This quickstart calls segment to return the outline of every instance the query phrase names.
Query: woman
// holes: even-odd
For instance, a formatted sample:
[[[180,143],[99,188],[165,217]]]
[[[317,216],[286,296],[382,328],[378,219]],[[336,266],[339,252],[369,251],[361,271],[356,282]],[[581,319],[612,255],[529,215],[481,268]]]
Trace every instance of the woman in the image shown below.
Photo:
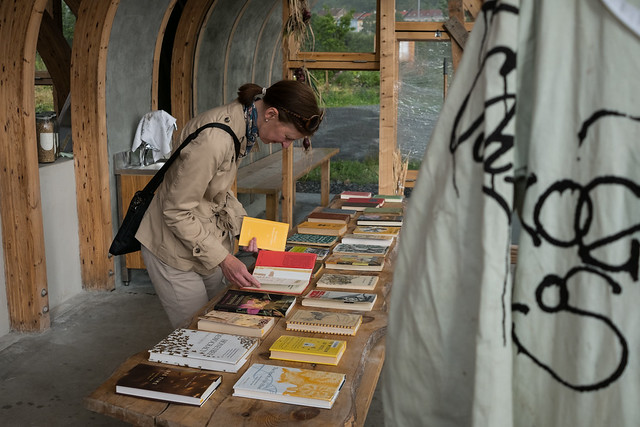
[[[142,253],[150,278],[173,327],[183,327],[189,323],[195,313],[226,286],[223,279],[242,288],[259,288],[260,284],[248,271],[244,263],[233,255],[233,237],[239,234],[242,218],[247,213],[230,190],[237,173],[238,158],[246,155],[252,148],[258,136],[265,144],[281,144],[283,148],[290,146],[294,140],[313,135],[322,120],[323,112],[318,106],[313,91],[305,84],[290,80],[283,80],[266,89],[251,83],[238,88],[238,97],[234,102],[202,113],[187,123],[180,135],[180,143],[201,126],[214,122],[229,126],[240,142],[238,157],[233,136],[218,128],[206,128],[183,149],[173,165],[169,168],[144,217],[136,236],[142,245]],[[257,253],[255,237],[244,250]]]

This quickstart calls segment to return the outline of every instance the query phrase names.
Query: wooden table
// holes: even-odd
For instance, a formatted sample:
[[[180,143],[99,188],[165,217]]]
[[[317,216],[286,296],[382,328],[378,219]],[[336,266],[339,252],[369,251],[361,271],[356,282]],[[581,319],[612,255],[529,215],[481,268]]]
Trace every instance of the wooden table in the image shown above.
[[[384,270],[378,274],[380,278],[375,290],[378,296],[373,310],[368,312],[356,312],[363,315],[363,323],[355,336],[343,337],[347,342],[347,350],[337,366],[319,365],[273,360],[269,359],[269,348],[276,339],[285,332],[285,320],[280,318],[237,374],[223,373],[223,382],[202,407],[168,403],[116,394],[115,389],[116,381],[136,364],[148,360],[148,351],[133,355],[116,370],[109,379],[84,400],[87,409],[137,425],[148,426],[156,425],[171,426],[275,426],[298,425],[303,421],[305,426],[363,426],[384,361],[388,303],[388,298],[391,287],[393,265],[396,254],[395,243],[387,257]],[[252,363],[261,363],[346,373],[346,381],[332,409],[322,409],[231,396],[234,384]],[[287,334],[336,338],[336,335],[320,334],[286,331]],[[221,296],[213,299],[203,312],[213,306]],[[301,308],[299,297],[294,310]],[[316,286],[313,281],[307,293]],[[191,325],[195,328],[197,315]],[[355,226],[354,220],[348,230]]]

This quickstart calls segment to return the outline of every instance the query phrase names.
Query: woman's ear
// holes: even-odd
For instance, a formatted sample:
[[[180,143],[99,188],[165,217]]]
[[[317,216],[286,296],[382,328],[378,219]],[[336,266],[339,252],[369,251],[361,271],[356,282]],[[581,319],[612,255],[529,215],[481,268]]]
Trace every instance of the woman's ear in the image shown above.
[[[265,112],[265,119],[266,121],[270,120],[274,120],[278,118],[279,113],[276,107],[269,107]]]

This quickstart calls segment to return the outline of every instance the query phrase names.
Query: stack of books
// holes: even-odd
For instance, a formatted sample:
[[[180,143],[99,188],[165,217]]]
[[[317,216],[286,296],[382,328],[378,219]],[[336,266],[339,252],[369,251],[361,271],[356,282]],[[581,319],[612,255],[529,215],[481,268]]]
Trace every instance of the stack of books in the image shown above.
[[[297,230],[298,233],[320,235],[337,236],[341,236],[346,232],[347,228],[347,223],[324,222],[320,222],[304,221],[298,225]]]
[[[384,203],[384,199],[378,198],[347,198],[341,200],[341,208],[349,210],[363,211],[367,208],[376,208],[381,207]]]

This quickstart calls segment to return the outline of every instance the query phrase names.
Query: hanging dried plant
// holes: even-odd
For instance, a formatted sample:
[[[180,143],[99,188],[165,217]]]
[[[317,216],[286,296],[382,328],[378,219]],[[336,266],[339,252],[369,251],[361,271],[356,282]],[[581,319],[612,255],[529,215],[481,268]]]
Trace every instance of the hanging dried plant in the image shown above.
[[[306,0],[288,0],[289,4],[289,16],[285,24],[284,31],[284,36],[292,35],[298,46],[303,46],[308,39],[311,38],[311,44],[313,47],[314,41],[313,32],[310,25],[311,17],[311,13]]]

